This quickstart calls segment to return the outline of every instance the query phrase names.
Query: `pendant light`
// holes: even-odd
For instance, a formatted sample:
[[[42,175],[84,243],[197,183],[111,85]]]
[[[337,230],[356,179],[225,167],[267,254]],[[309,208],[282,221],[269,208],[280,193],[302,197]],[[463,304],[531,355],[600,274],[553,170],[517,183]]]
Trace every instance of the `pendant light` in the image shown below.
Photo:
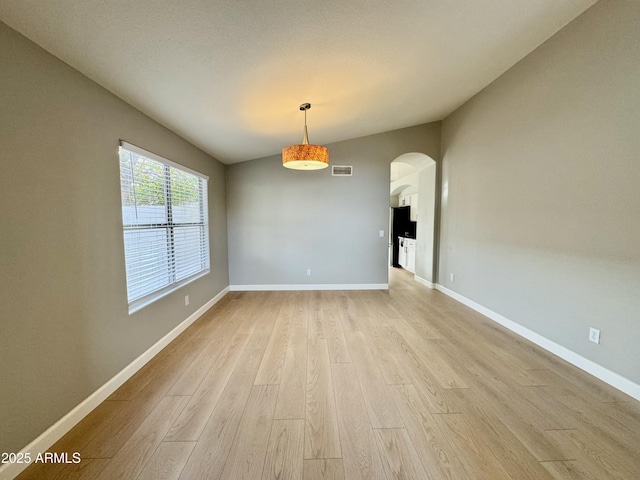
[[[328,148],[318,145],[309,144],[308,137],[306,119],[306,111],[312,107],[309,103],[304,103],[298,108],[305,113],[305,120],[303,138],[302,144],[288,146],[282,149],[282,156],[283,166],[290,169],[305,170],[313,170],[327,168],[329,161]]]

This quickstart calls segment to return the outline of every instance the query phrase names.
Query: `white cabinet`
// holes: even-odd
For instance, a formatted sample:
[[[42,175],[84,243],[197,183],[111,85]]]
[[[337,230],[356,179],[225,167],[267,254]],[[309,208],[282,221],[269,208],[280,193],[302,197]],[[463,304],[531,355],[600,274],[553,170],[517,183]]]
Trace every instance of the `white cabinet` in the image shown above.
[[[398,259],[399,265],[412,273],[415,273],[416,240],[400,237],[400,245]]]
[[[405,242],[407,241],[404,238],[400,237],[399,240],[398,262],[398,263],[401,267],[406,268],[407,254]]]
[[[406,239],[406,245],[407,251],[406,249],[407,254],[406,259],[406,269],[412,273],[415,273],[416,246],[416,240],[412,239]]]
[[[406,195],[399,197],[399,206],[410,206],[410,221],[417,221],[418,213],[418,193],[413,193],[415,194]]]
[[[416,273],[416,240],[407,240],[407,269],[412,273]]]

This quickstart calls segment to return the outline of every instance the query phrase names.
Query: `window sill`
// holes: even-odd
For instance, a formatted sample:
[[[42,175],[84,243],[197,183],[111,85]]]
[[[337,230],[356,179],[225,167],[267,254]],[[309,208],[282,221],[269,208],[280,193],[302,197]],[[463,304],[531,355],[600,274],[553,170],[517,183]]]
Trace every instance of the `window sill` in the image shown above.
[[[128,305],[128,313],[131,315],[147,306],[179,289],[184,286],[210,273],[210,269],[207,269],[170,285],[136,300],[132,302]]]

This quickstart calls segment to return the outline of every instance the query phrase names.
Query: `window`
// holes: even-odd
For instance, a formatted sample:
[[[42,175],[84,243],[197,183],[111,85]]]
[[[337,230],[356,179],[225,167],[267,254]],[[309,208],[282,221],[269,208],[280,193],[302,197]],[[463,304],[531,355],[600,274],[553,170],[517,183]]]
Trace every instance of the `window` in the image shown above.
[[[207,177],[121,140],[119,153],[124,243],[128,302],[131,313],[189,282],[209,272],[208,214],[207,209]]]

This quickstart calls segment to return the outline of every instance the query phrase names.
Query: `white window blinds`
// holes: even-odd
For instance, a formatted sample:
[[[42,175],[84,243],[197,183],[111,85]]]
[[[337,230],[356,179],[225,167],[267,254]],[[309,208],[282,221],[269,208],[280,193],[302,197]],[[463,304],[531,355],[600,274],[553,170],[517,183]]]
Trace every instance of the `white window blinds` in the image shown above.
[[[123,225],[128,300],[130,313],[209,271],[208,213],[207,208],[207,177],[125,142],[121,142],[119,152]]]

